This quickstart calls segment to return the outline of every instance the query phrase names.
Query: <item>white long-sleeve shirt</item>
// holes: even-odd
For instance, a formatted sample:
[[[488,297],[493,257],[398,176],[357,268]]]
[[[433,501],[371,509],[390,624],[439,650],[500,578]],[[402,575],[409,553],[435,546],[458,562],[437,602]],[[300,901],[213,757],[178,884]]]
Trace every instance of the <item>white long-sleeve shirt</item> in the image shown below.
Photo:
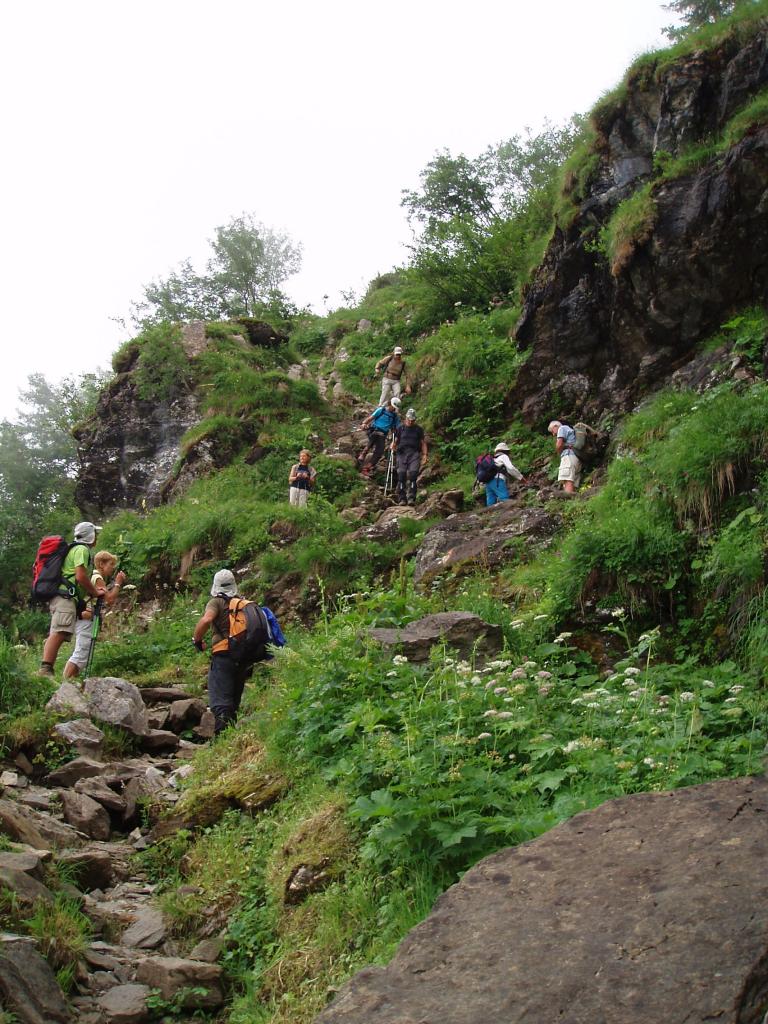
[[[503,476],[505,471],[507,475],[517,480],[523,480],[523,475],[511,462],[508,456],[501,451],[494,456],[494,462],[501,471],[497,476]]]

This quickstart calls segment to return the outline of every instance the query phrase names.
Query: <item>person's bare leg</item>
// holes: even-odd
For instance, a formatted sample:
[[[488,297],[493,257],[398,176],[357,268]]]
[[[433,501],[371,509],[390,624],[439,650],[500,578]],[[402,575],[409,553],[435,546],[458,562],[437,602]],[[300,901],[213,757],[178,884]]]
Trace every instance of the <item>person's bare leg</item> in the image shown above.
[[[70,635],[65,633],[54,633],[49,635],[45,642],[43,652],[42,661],[54,667],[59,650],[64,643],[70,639]]]

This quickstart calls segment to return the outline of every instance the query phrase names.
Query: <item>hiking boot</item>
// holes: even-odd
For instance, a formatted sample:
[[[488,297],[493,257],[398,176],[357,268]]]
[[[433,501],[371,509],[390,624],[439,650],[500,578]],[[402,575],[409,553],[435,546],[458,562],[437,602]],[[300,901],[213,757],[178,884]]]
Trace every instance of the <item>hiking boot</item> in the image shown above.
[[[55,675],[53,666],[47,663],[43,663],[40,667],[36,673],[36,676],[41,677],[47,677],[51,678]]]

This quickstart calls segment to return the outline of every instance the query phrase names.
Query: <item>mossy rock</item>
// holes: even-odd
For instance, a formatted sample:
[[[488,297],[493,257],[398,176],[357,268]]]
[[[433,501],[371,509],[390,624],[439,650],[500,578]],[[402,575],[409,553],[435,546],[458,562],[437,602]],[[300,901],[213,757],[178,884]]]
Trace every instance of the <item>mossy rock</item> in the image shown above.
[[[273,886],[285,904],[292,905],[300,903],[310,894],[324,889],[327,885],[343,876],[349,865],[355,848],[345,817],[345,806],[339,802],[330,802],[310,817],[302,821],[278,852],[270,874]]]

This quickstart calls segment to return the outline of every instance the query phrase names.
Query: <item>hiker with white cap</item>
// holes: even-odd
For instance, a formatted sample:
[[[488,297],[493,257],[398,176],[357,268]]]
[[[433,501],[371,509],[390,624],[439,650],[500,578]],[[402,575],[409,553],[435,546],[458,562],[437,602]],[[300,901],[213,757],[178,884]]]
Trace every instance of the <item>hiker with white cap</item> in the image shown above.
[[[93,583],[91,579],[92,565],[92,549],[96,542],[97,531],[101,529],[90,522],[80,522],[74,528],[74,542],[69,548],[61,566],[61,583],[58,594],[49,601],[51,620],[50,631],[44,646],[41,665],[37,675],[52,677],[58,652],[63,644],[71,639],[75,631],[79,608],[83,609],[87,597],[99,598],[107,592],[104,583]]]
[[[575,451],[576,439],[576,432],[572,427],[557,420],[553,420],[549,424],[547,430],[556,439],[556,452],[560,457],[560,463],[558,473],[558,481],[562,481],[564,493],[574,494],[580,483],[582,463]]]
[[[193,644],[200,652],[205,649],[205,635],[212,629],[212,653],[208,679],[208,703],[215,719],[215,732],[218,733],[236,720],[246,681],[252,674],[255,663],[269,658],[268,644],[276,643],[264,609],[239,595],[237,583],[231,570],[223,569],[215,574],[210,592],[211,597],[194,629]]]
[[[390,397],[398,398],[401,393],[401,388],[405,386],[405,394],[410,394],[411,388],[406,384],[405,373],[405,364],[402,347],[396,346],[391,353],[379,360],[375,366],[375,375],[383,370],[382,388],[378,406],[384,406]]]
[[[371,476],[385,449],[388,435],[400,426],[398,412],[401,402],[400,398],[394,397],[385,405],[378,406],[362,423],[362,427],[368,431],[368,443],[358,460],[361,473],[365,476]]]
[[[409,408],[405,414],[404,424],[396,429],[392,447],[396,454],[397,474],[397,498],[399,503],[415,505],[418,475],[427,463],[428,451],[425,433],[422,427],[416,424],[416,414],[414,408]]]
[[[510,499],[507,483],[509,477],[527,484],[527,479],[512,463],[509,457],[510,447],[504,442],[500,442],[495,448],[493,460],[495,465],[498,469],[498,473],[486,482],[486,505],[489,506]]]

